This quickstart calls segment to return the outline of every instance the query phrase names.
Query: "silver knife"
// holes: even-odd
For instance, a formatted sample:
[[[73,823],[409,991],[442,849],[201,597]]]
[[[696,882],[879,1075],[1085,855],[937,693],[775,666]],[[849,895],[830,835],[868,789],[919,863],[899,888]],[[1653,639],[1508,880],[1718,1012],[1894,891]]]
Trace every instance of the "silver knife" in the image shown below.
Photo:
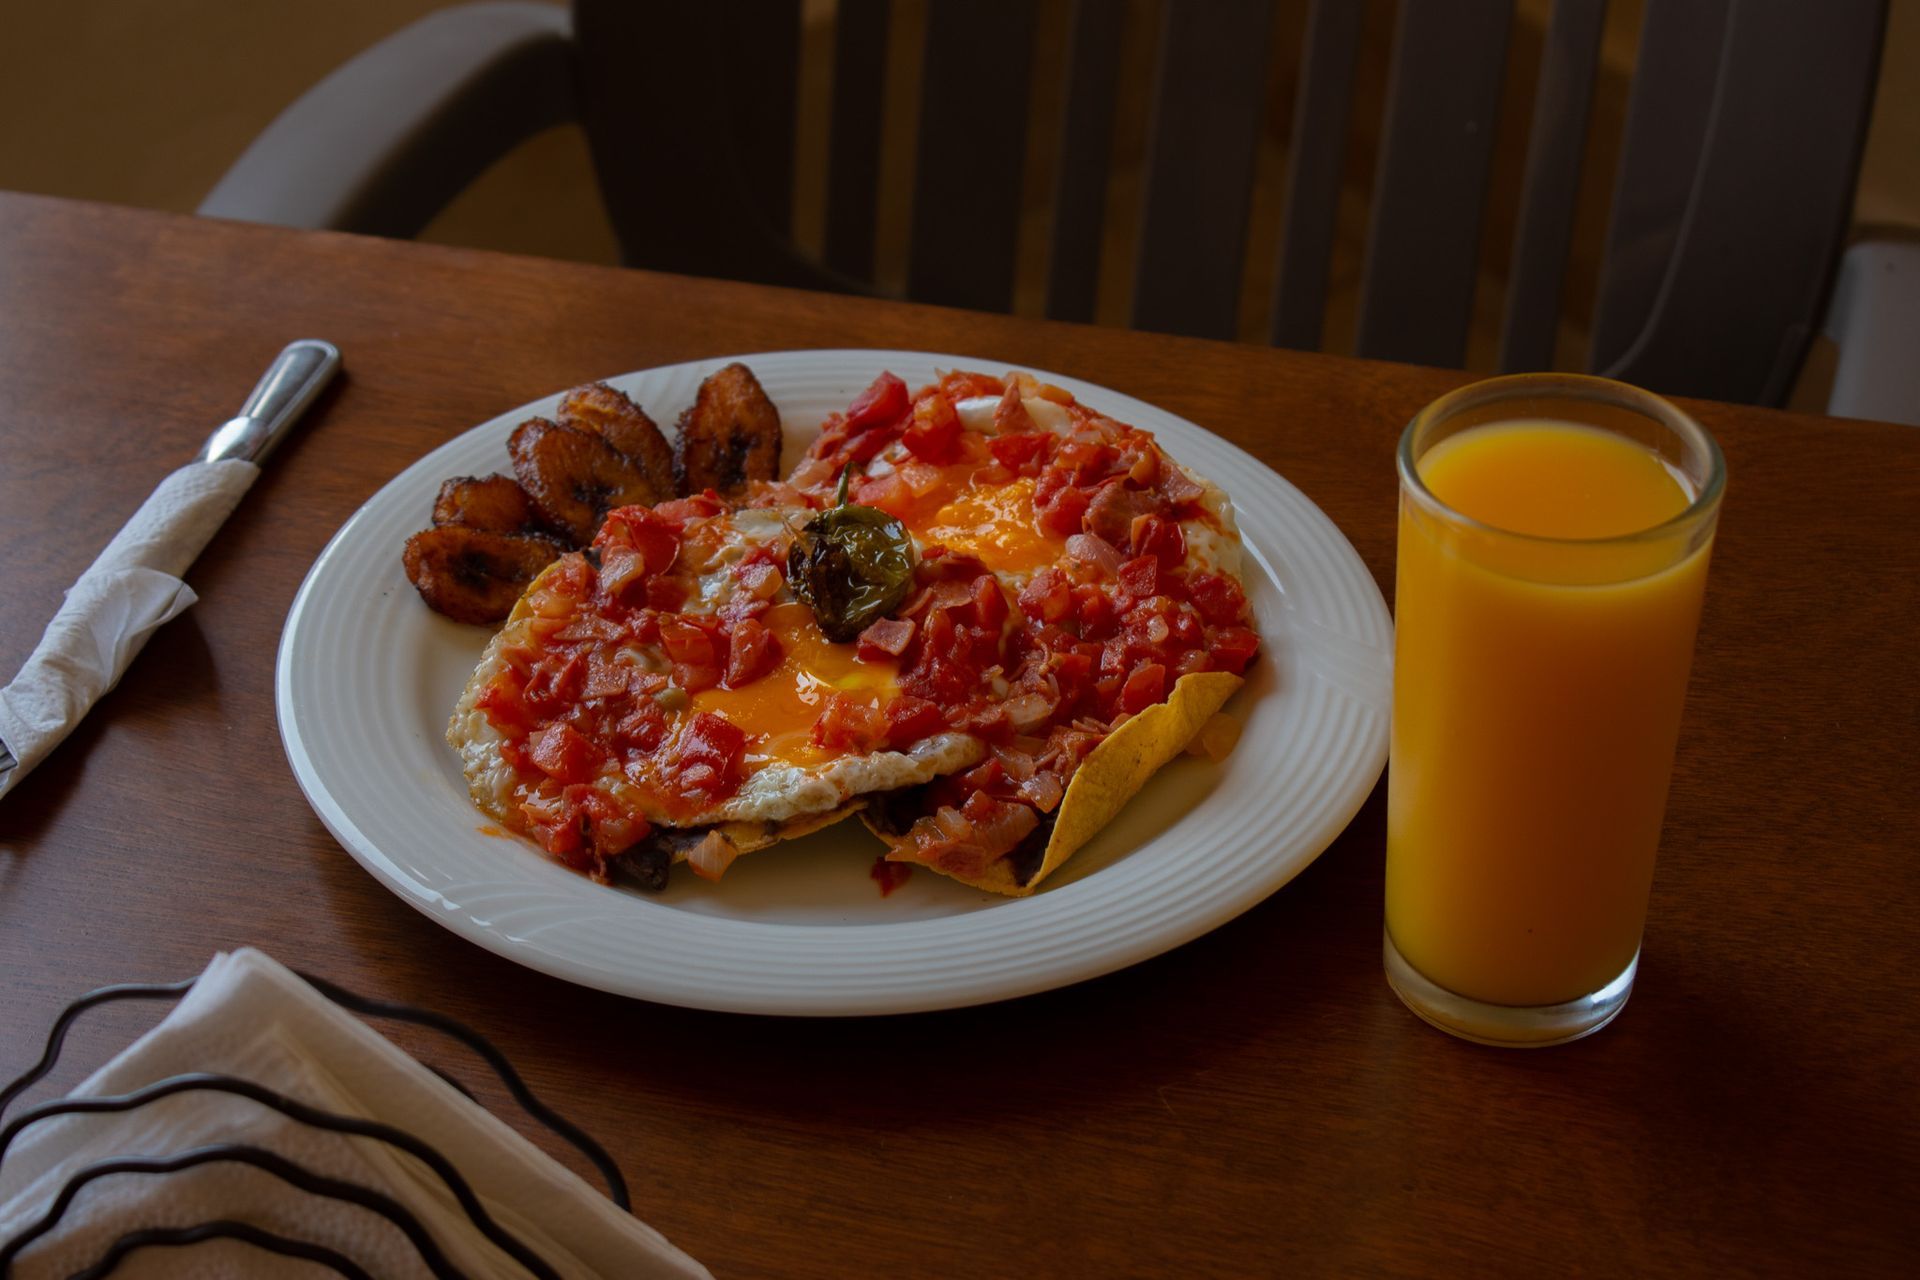
[[[309,339],[294,342],[283,349],[249,394],[239,414],[212,431],[193,462],[208,463],[237,460],[259,464],[268,456],[340,367],[340,352],[329,342]],[[19,762],[4,739],[0,737],[0,790],[4,790]],[[176,575],[183,572],[201,547],[194,544],[177,553],[178,567],[168,566]],[[15,681],[16,685],[33,673],[41,654],[37,649]],[[42,745],[41,755],[53,747]],[[214,528],[204,530],[210,538]]]

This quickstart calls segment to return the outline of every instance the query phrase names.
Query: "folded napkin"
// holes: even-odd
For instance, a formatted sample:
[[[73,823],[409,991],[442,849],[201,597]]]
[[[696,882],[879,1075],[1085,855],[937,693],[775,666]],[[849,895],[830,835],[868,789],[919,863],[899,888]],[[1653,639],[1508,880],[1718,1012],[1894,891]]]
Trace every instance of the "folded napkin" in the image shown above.
[[[218,954],[171,1015],[73,1091],[75,1097],[123,1094],[175,1075],[207,1071],[238,1076],[328,1112],[377,1120],[405,1131],[439,1151],[462,1174],[493,1220],[566,1278],[709,1277],[703,1267],[365,1025],[258,950]],[[0,1163],[0,1244],[37,1221],[77,1170],[108,1157],[167,1155],[218,1143],[246,1143],[266,1147],[315,1173],[382,1191],[413,1213],[454,1269],[474,1278],[524,1277],[529,1273],[482,1236],[446,1186],[425,1164],[376,1139],[342,1135],[304,1125],[250,1099],[193,1091],[118,1114],[58,1116],[26,1128]],[[136,1228],[231,1219],[338,1251],[376,1277],[431,1277],[414,1244],[384,1216],[344,1201],[308,1194],[250,1165],[215,1163],[167,1174],[117,1173],[88,1184],[55,1228],[26,1247],[14,1272],[24,1280],[68,1275],[97,1261],[115,1239]],[[327,1273],[238,1241],[219,1240],[182,1247],[136,1249],[113,1273],[129,1277],[233,1278]]]
[[[189,607],[198,597],[180,578],[260,474],[256,464],[238,459],[191,463],[168,476],[69,591],[37,648],[12,682],[0,690],[0,740],[17,763],[10,771],[0,772],[0,797],[20,781],[118,680],[154,630]]]

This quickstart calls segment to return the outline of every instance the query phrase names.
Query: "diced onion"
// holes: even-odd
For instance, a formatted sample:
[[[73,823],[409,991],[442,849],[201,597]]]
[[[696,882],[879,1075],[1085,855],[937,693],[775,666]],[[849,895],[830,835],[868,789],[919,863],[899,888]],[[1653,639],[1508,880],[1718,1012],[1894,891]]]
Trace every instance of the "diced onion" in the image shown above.
[[[1124,561],[1122,554],[1110,543],[1094,534],[1078,533],[1067,539],[1066,548],[1068,556],[1094,565],[1109,573],[1116,574]]]
[[[1027,693],[1008,699],[1003,705],[1009,720],[1016,732],[1025,733],[1045,724],[1053,715],[1054,705],[1045,696],[1037,693]]]
[[[1040,770],[1022,782],[1018,790],[1021,795],[1043,813],[1051,813],[1061,803],[1065,788],[1059,776],[1051,770]]]
[[[709,831],[703,839],[688,851],[687,861],[694,873],[710,881],[718,881],[736,858],[740,856],[740,849],[726,836],[716,829]]]

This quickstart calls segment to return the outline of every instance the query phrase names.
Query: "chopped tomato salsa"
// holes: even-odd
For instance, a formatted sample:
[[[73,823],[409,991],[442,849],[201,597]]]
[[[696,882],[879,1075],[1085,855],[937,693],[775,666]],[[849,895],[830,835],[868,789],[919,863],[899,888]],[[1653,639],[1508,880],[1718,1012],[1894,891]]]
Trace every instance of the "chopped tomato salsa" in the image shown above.
[[[770,751],[812,752],[798,760],[908,749],[942,732],[970,733],[990,750],[975,768],[928,783],[911,829],[918,854],[937,868],[966,871],[1005,856],[1034,867],[1073,772],[1120,722],[1166,700],[1185,674],[1244,671],[1259,649],[1243,588],[1207,552],[1225,519],[1207,506],[1206,491],[1162,453],[1150,434],[1101,416],[1024,374],[1000,379],[955,371],[916,391],[886,373],[826,423],[780,494],[801,511],[722,547],[715,529],[753,513],[708,493],[609,513],[589,552],[562,559],[523,600],[525,616],[474,704],[503,739],[499,754],[514,769],[523,821],[555,857],[593,873],[648,832],[647,812],[678,823],[728,800]],[[848,644],[829,644],[787,582],[789,541],[808,516],[832,505],[844,473],[852,501],[894,516],[916,540],[911,590]],[[803,714],[788,746],[772,746],[766,716]],[[882,862],[873,873],[887,893],[906,868]],[[753,693],[779,672],[779,697]]]

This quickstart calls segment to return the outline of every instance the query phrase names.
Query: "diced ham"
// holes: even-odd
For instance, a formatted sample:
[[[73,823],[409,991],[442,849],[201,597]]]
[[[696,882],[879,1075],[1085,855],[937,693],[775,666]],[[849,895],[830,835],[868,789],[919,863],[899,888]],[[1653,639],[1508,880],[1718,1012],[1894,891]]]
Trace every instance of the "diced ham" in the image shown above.
[[[1177,464],[1170,462],[1160,468],[1158,492],[1168,505],[1176,507],[1184,503],[1200,501],[1206,491]]]
[[[1034,432],[1037,428],[1031,415],[1023,403],[1021,388],[1017,379],[1009,384],[994,409],[993,421],[996,434],[1022,434]]]
[[[780,643],[770,630],[755,618],[743,618],[734,625],[730,636],[726,682],[729,688],[739,688],[759,678],[778,664],[782,655]]]
[[[859,636],[857,654],[861,661],[880,662],[898,658],[905,653],[912,641],[916,628],[913,620],[884,618],[869,625]]]
[[[1084,517],[1085,529],[1117,547],[1131,546],[1133,524],[1137,517],[1153,513],[1160,504],[1157,494],[1129,487],[1123,483],[1110,483],[1103,486],[1093,495]]]

